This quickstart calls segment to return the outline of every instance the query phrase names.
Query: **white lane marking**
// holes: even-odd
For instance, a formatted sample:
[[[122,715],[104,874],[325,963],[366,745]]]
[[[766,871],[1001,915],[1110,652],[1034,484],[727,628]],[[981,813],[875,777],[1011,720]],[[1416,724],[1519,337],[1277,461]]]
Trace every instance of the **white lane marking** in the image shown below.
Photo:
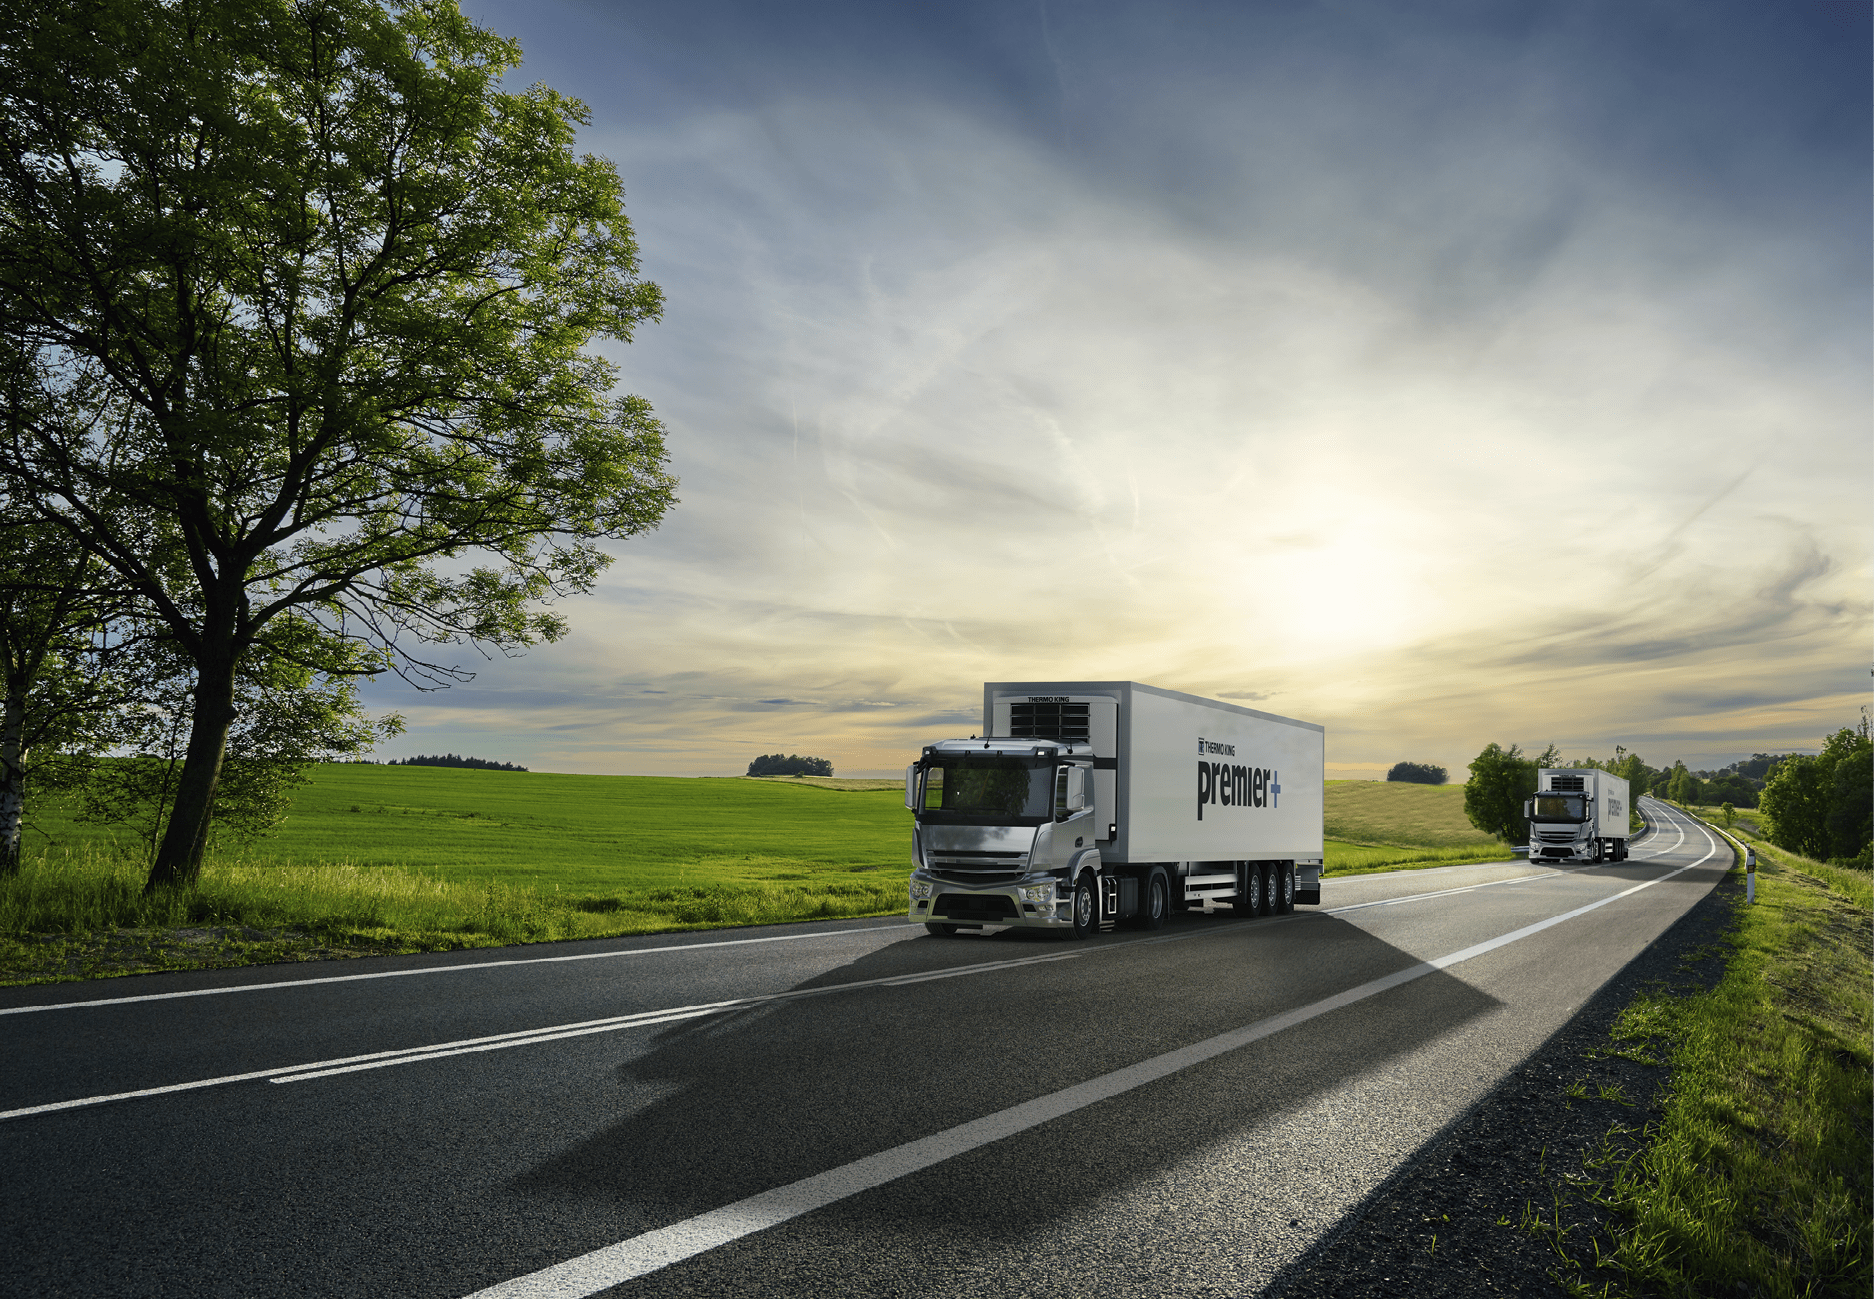
[[[1550,874],[1535,874],[1493,881],[1439,891],[1407,895],[1403,897],[1384,899],[1349,905],[1325,910],[1321,914],[1334,915],[1374,906],[1383,906],[1449,896],[1504,884],[1510,884],[1554,877]]]
[[[1124,950],[1119,946],[955,967],[922,975],[891,976],[683,1007],[668,1008],[448,1042],[284,1066],[119,1093],[100,1095],[0,1111],[0,1121],[31,1115],[266,1078],[275,1083],[294,1082],[421,1061],[672,1022],[761,1005],[871,987],[893,986],[1079,958],[1103,950]]]
[[[893,925],[674,945],[659,947],[545,957],[513,959],[294,980],[63,1003],[0,1008],[0,1015],[20,1014],[248,992],[293,989],[320,985],[550,963],[562,963],[647,955],[712,948],[841,937],[850,934],[908,930],[908,923],[901,921]]]
[[[1433,960],[1423,962],[1324,999],[824,1172],[475,1292],[467,1299],[580,1299],[679,1262],[1147,1084],[1377,994],[1498,949],[1661,883],[1700,865],[1718,850],[1715,843],[1700,860],[1589,904]]]

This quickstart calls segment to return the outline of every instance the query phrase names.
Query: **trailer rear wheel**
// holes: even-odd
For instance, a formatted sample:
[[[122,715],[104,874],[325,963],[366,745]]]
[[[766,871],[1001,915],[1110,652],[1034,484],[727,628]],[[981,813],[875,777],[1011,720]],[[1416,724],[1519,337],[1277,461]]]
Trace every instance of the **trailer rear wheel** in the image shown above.
[[[1136,927],[1145,930],[1155,930],[1163,926],[1169,914],[1169,893],[1167,877],[1161,869],[1153,869],[1146,880],[1144,903],[1136,922]]]
[[[1082,875],[1076,887],[1073,900],[1073,936],[1078,939],[1088,938],[1098,931],[1099,923],[1097,899],[1092,875]]]
[[[1242,885],[1232,903],[1234,913],[1240,917],[1253,918],[1264,914],[1266,873],[1260,864],[1249,864],[1244,867]]]
[[[948,937],[953,936],[959,931],[960,925],[926,922],[925,927],[930,934],[941,937]]]
[[[1293,863],[1284,863],[1278,870],[1280,878],[1277,912],[1281,914],[1290,914],[1294,912],[1295,880],[1295,868]]]

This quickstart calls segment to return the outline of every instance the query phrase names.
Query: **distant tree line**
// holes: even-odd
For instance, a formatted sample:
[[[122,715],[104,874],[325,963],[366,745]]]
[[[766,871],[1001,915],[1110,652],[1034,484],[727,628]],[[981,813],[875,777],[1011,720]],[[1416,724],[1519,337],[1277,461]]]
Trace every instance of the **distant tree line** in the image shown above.
[[[1448,769],[1437,765],[1402,761],[1395,764],[1388,772],[1386,778],[1387,782],[1401,782],[1440,785],[1446,783]]]
[[[442,755],[419,755],[400,760],[389,760],[385,765],[401,765],[442,767],[524,772],[530,770],[524,766],[472,757],[465,757],[452,754]]]
[[[775,754],[761,756],[750,762],[746,775],[751,776],[833,776],[834,770],[830,761],[824,758]]]

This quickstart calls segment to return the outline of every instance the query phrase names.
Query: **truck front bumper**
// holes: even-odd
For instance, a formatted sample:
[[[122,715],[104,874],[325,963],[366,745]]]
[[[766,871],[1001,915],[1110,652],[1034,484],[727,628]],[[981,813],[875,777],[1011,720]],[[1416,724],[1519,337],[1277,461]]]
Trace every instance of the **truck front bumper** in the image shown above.
[[[1054,929],[1072,929],[1071,895],[1058,892],[1059,881],[1051,876],[1030,877],[1013,884],[990,887],[943,880],[919,872],[912,875],[907,921],[920,924],[943,923],[970,926],[994,925]]]

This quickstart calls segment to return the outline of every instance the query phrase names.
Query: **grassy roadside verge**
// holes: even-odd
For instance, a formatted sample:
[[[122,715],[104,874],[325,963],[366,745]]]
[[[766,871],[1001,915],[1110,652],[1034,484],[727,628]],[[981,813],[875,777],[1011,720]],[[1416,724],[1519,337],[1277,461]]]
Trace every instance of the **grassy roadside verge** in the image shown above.
[[[1870,1288],[1870,1220],[1874,1215],[1870,1170],[1874,1014],[1870,944],[1874,892],[1867,875],[1813,862],[1758,843],[1757,905],[1736,904],[1723,940],[1724,972],[1707,990],[1658,986],[1637,996],[1616,1019],[1608,1050],[1642,1062],[1666,1064],[1672,1074],[1658,1119],[1639,1133],[1617,1126],[1572,1193],[1608,1212],[1600,1230],[1571,1241],[1559,1201],[1548,1231],[1563,1263],[1555,1278],[1570,1294],[1602,1296],[1643,1293],[1690,1297],[1723,1293],[1773,1297],[1866,1295]]]
[[[866,867],[792,872],[792,879],[616,890],[602,895],[572,893],[554,885],[513,884],[498,878],[465,882],[391,866],[213,864],[196,888],[145,898],[142,866],[92,852],[49,854],[0,884],[0,986],[173,970],[340,958],[896,913],[903,909],[903,872]]]
[[[1325,841],[1323,876],[1327,878],[1373,872],[1411,870],[1466,864],[1515,860],[1506,845],[1446,848],[1354,843],[1330,839]]]

